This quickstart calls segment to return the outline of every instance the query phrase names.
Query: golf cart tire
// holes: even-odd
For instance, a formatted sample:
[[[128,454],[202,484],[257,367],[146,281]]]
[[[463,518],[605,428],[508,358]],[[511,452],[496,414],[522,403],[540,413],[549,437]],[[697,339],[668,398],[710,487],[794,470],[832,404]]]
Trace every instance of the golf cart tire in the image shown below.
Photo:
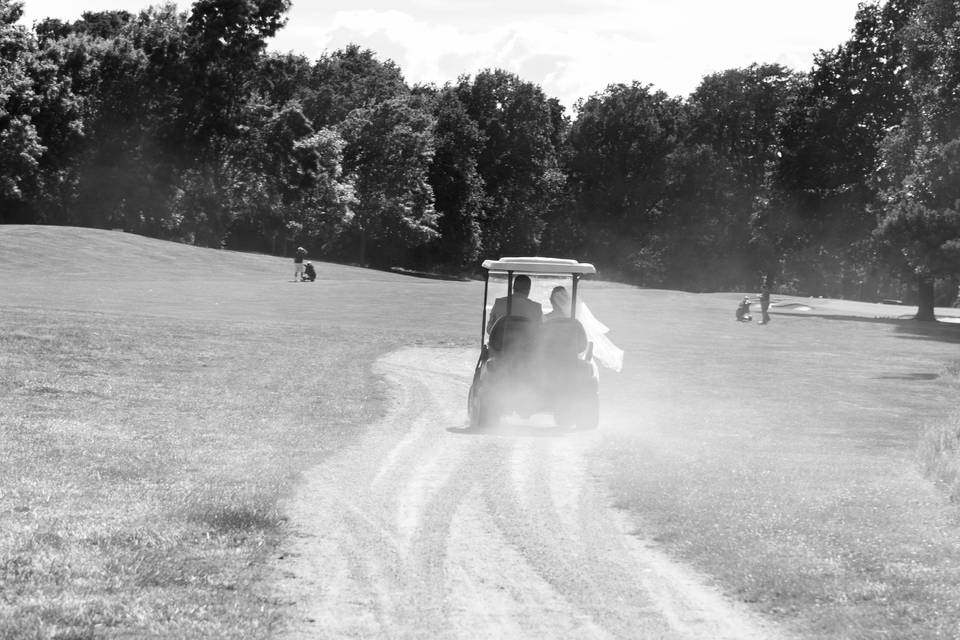
[[[484,400],[474,386],[471,388],[468,399],[468,411],[469,427],[472,429],[483,429],[496,427],[499,419],[496,412],[490,405],[489,400]]]
[[[576,422],[571,410],[559,409],[554,412],[554,422],[557,427],[564,429],[571,429],[575,426]]]

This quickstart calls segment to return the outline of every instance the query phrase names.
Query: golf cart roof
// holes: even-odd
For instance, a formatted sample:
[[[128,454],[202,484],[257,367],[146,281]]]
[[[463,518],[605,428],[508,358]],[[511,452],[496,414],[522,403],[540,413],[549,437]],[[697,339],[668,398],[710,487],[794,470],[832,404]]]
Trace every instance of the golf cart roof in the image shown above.
[[[516,272],[532,274],[596,274],[596,269],[591,263],[582,263],[572,259],[566,259],[542,257],[505,257],[498,260],[485,260],[481,266],[489,271],[506,272]]]

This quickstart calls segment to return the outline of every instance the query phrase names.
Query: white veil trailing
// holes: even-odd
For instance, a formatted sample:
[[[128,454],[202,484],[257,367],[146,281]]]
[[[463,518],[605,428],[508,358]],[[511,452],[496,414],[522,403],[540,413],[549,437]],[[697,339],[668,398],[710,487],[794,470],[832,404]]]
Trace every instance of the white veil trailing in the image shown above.
[[[576,319],[583,325],[587,338],[593,345],[593,356],[599,364],[613,371],[620,372],[623,366],[624,352],[611,341],[607,335],[609,328],[597,319],[583,302],[578,300],[577,305]]]

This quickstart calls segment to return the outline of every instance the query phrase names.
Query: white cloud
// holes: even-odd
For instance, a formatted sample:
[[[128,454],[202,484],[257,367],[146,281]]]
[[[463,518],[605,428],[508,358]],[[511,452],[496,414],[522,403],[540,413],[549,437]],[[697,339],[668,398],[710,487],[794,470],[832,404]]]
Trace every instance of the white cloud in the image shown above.
[[[500,67],[516,73],[526,80],[540,83],[548,95],[559,97],[565,104],[571,104],[585,85],[585,78],[603,77],[616,67],[616,60],[631,59],[643,42],[639,39],[631,40],[621,36],[606,38],[600,33],[576,30],[569,25],[524,21],[509,21],[485,30],[469,30],[450,24],[431,24],[399,11],[382,11],[357,10],[339,12],[321,28],[295,30],[295,40],[308,44],[307,56],[317,58],[324,52],[341,48],[351,42],[373,49],[383,58],[390,57],[400,66],[409,82],[431,82],[439,84],[455,80],[459,74],[474,74],[481,69]],[[447,68],[443,61],[453,59],[459,66],[454,69]],[[538,77],[526,77],[523,70],[537,69]],[[570,71],[582,77],[567,77]]]
[[[329,0],[323,3],[295,0],[287,25],[270,44],[273,49],[298,53],[314,58],[352,42],[374,50],[381,59],[394,59],[410,83],[444,83],[485,68],[502,67],[542,86],[545,92],[569,106],[612,83],[642,82],[675,95],[688,95],[706,74],[753,63],[778,62],[802,71],[808,69],[817,50],[837,46],[849,36],[858,0],[602,0],[361,0]],[[75,20],[83,10],[122,9],[136,13],[152,0],[85,0],[81,8],[66,0],[27,0],[27,23],[49,16]],[[178,0],[180,9],[189,9],[190,0]]]
[[[649,0],[642,2],[619,2],[576,13],[569,2],[562,12],[532,11],[528,2],[522,12],[501,11],[498,18],[455,25],[452,12],[431,12],[428,19],[412,12],[419,8],[403,1],[395,4],[410,10],[340,10],[331,15],[309,6],[300,17],[295,6],[287,30],[277,41],[299,43],[293,49],[314,58],[352,42],[371,48],[381,57],[395,60],[410,83],[443,83],[485,68],[501,67],[542,86],[545,92],[568,106],[614,83],[641,82],[675,95],[688,95],[706,74],[753,63],[777,62],[805,71],[817,49],[834,47],[845,39],[851,30],[857,0],[809,0],[805,4],[754,0],[720,3]]]

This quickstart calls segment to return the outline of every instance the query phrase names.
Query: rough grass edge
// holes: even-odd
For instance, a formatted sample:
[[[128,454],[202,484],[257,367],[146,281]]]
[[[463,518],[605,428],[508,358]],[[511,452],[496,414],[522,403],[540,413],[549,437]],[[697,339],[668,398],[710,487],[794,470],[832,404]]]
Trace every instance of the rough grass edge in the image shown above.
[[[960,410],[955,410],[945,422],[927,428],[922,435],[919,444],[919,458],[926,476],[945,489],[952,503],[960,503]],[[960,361],[948,366],[948,374],[952,375],[956,383],[960,386]]]

